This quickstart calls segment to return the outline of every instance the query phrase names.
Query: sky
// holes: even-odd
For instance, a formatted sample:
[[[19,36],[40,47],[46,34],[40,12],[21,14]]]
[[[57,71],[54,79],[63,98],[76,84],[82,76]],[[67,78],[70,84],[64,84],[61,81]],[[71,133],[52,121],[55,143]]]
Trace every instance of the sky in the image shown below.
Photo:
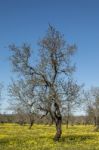
[[[11,66],[9,62],[9,58],[10,54],[8,47],[8,45],[14,43],[18,46],[25,42],[30,43],[32,46],[36,54],[37,48],[37,44],[38,40],[42,38],[45,34],[47,30],[49,23],[54,26],[62,33],[63,33],[66,41],[71,44],[75,43],[77,46],[77,52],[75,55],[73,60],[76,65],[76,71],[74,74],[75,79],[81,84],[84,83],[86,89],[92,86],[99,86],[99,68],[98,70],[99,62],[99,0],[0,0],[0,82],[3,82],[5,86],[4,94],[5,100],[4,99],[3,109],[7,104],[7,86],[10,83],[12,75],[13,75]]]

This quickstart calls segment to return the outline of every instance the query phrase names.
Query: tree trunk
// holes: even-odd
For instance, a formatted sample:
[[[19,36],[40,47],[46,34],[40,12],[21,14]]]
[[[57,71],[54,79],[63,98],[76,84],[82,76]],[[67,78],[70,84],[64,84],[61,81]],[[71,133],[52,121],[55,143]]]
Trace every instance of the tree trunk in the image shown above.
[[[94,131],[99,131],[99,116],[97,116],[96,119],[96,129],[95,127]]]
[[[56,141],[59,141],[60,137],[61,139],[62,129],[62,118],[59,107],[57,103],[54,104],[55,108],[54,117],[56,119],[54,119],[56,127],[56,133],[54,137],[55,142]]]
[[[94,126],[96,126],[96,115],[94,118]]]
[[[62,129],[62,117],[60,116],[61,117],[56,117],[55,126],[56,124],[56,133],[54,139],[55,141],[59,141],[60,137],[61,139]]]
[[[31,129],[33,125],[34,121],[31,121],[30,124],[29,129]]]
[[[69,112],[68,112],[66,124],[66,128],[68,129],[69,123],[69,119],[70,117]]]
[[[29,114],[30,124],[29,129],[31,129],[34,123],[34,119],[33,114]]]
[[[69,120],[67,118],[66,125],[67,130],[68,128]]]

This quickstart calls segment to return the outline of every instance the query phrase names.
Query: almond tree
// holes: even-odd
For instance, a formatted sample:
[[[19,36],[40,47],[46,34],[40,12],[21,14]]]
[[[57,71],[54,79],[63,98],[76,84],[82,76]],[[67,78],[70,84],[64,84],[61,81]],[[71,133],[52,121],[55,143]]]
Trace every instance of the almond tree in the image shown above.
[[[56,133],[54,139],[58,141],[61,136],[62,132],[61,124],[62,126],[62,115],[61,111],[62,107],[62,96],[60,96],[61,88],[60,81],[63,80],[64,82],[67,81],[68,77],[69,76],[75,71],[75,67],[71,62],[71,58],[74,54],[76,49],[76,45],[70,45],[64,40],[64,36],[52,26],[50,24],[49,26],[46,35],[40,40],[38,44],[39,46],[38,57],[37,55],[38,60],[39,61],[35,62],[33,53],[32,49],[29,45],[25,44],[21,47],[16,47],[18,46],[12,45],[10,47],[11,52],[12,51],[11,61],[13,66],[13,70],[21,75],[25,80],[25,78],[29,80],[32,84],[36,86],[36,94],[38,97],[37,105],[39,110],[45,112],[45,116],[49,113],[52,119],[56,126]]]

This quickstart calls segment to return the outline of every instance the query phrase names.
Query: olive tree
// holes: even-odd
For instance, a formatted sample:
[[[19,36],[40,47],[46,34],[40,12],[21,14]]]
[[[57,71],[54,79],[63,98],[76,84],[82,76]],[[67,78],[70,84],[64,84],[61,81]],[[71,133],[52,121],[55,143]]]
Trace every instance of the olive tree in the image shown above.
[[[93,99],[94,100],[93,103],[93,108],[95,116],[95,117],[96,121],[95,119],[96,123],[96,126],[95,131],[98,131],[99,129],[99,87],[94,87],[90,90],[92,91]]]
[[[94,131],[98,131],[99,129],[99,87],[90,87],[92,88],[88,91],[86,91],[85,95],[85,99],[87,103],[86,107],[86,111],[88,115],[88,116],[90,119],[91,121],[91,119],[94,120],[94,123],[96,127],[94,130]]]
[[[37,109],[38,109],[43,112],[41,113],[44,115],[50,114],[51,117],[56,126],[56,133],[54,139],[58,141],[61,136],[62,132],[61,124],[62,126],[62,100],[63,100],[61,95],[60,97],[61,87],[60,81],[63,80],[65,83],[68,79],[68,75],[69,77],[75,70],[75,65],[71,63],[71,58],[74,54],[76,50],[76,48],[75,44],[73,45],[68,44],[67,41],[64,40],[64,36],[58,31],[53,26],[49,25],[46,35],[38,42],[39,48],[38,53],[38,57],[37,55],[38,60],[35,62],[34,54],[30,45],[25,44],[24,43],[22,47],[18,47],[15,45],[10,45],[10,49],[12,52],[12,54],[10,58],[11,61],[13,66],[13,70],[21,75],[24,79],[28,79],[32,84],[36,86],[35,91],[36,89],[37,101]]]
[[[66,123],[68,129],[68,127],[69,121],[74,111],[79,107],[81,103],[79,102],[81,102],[80,97],[80,90],[82,86],[83,85],[79,86],[77,83],[77,82],[72,79],[68,79],[68,81],[64,83],[63,81],[62,85],[63,97],[64,101],[63,99],[63,105],[62,109],[63,107],[63,112],[66,117]]]
[[[13,81],[12,82],[9,86],[10,105],[10,109],[14,110],[17,114],[18,115],[20,120],[20,124],[23,124],[24,122],[24,117],[22,116],[27,116],[29,119],[30,125],[29,129],[30,127],[30,130],[34,122],[34,117],[35,111],[36,105],[35,107],[36,100],[34,94],[34,86],[32,84],[25,80],[25,82],[22,78],[21,80],[15,81],[17,82]]]

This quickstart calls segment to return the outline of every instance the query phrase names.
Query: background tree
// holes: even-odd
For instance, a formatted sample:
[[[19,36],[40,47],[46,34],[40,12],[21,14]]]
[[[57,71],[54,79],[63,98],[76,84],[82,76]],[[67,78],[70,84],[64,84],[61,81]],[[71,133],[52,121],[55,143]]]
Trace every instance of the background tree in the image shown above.
[[[90,120],[94,120],[94,125],[95,123],[96,127],[94,131],[98,131],[99,129],[99,87],[92,87],[90,90],[85,93],[85,96],[87,104],[87,109],[86,109],[88,116]]]
[[[63,110],[64,114],[66,117],[66,124],[68,129],[68,127],[69,121],[72,116],[72,115],[74,111],[74,109],[75,111],[77,107],[80,106],[80,102],[81,102],[79,98],[80,98],[80,92],[81,86],[77,86],[79,85],[74,81],[72,80],[74,79],[68,79],[68,81],[64,83],[65,82],[62,83],[63,97],[64,97],[63,104]]]
[[[36,106],[35,107],[36,100],[34,94],[34,88],[33,84],[32,84],[25,80],[25,81],[21,79],[21,80],[14,82],[16,81],[12,81],[12,84],[9,85],[9,89],[10,103],[10,109],[11,107],[13,111],[14,110],[15,113],[16,111],[19,121],[20,124],[24,124],[25,120],[25,117],[23,116],[28,116],[30,124],[30,128],[29,126],[30,130],[34,122],[34,117]]]
[[[54,139],[58,141],[61,136],[62,131],[61,127],[62,121],[62,115],[61,111],[62,107],[62,98],[59,93],[61,92],[60,89],[61,91],[60,81],[63,80],[65,81],[68,80],[68,76],[73,73],[74,69],[75,71],[75,67],[71,62],[71,56],[75,53],[76,47],[75,45],[69,45],[64,39],[63,35],[53,27],[49,25],[48,30],[46,34],[43,39],[39,41],[39,48],[40,46],[38,60],[36,63],[31,52],[31,47],[25,44],[21,47],[16,47],[18,46],[12,45],[10,47],[11,52],[12,50],[11,63],[12,61],[14,71],[19,73],[24,76],[23,77],[28,79],[30,80],[32,84],[36,86],[36,92],[38,96],[38,100],[37,104],[39,110],[45,112],[45,115],[49,113],[51,117],[56,126],[56,133]]]
[[[93,122],[95,126],[96,124],[96,118],[94,108],[93,102],[94,104],[94,99],[92,94],[92,90],[91,89],[89,90],[84,92],[84,98],[85,96],[84,101],[85,99],[84,106],[86,114],[86,119],[85,124],[93,124]]]
[[[95,117],[96,121],[95,119],[96,123],[96,126],[95,131],[98,131],[99,129],[99,87],[94,87],[91,89],[93,96],[94,101],[93,104],[93,109],[94,111]]]

